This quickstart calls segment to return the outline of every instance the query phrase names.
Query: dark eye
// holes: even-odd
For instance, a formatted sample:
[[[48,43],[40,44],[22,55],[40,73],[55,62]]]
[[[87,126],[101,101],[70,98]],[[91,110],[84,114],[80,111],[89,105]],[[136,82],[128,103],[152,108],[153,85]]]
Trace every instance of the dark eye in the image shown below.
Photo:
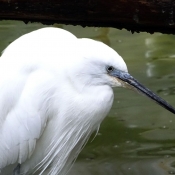
[[[107,69],[108,74],[109,73],[113,71],[114,69],[114,67],[112,66],[108,66]]]

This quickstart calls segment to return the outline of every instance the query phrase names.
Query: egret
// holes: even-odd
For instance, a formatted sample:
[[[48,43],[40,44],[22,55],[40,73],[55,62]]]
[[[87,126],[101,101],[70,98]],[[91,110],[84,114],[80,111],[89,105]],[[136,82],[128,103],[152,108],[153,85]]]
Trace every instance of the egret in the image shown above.
[[[61,29],[49,27],[37,30],[24,35],[13,42],[4,50],[0,59],[0,168],[1,174],[20,175],[37,174],[42,175],[47,171],[47,175],[65,175],[68,171],[92,133],[99,128],[102,121],[107,115],[111,108],[114,96],[112,87],[123,87],[135,90],[147,96],[169,111],[175,114],[175,109],[165,101],[146,88],[128,73],[127,67],[122,57],[118,53],[108,46],[100,42],[85,38],[80,39],[67,31]]]

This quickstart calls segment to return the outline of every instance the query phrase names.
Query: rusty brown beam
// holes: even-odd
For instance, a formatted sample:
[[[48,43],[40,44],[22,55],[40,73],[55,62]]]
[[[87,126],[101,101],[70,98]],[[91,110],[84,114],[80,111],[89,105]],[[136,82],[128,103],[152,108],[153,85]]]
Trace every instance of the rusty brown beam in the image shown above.
[[[175,34],[175,0],[0,0],[0,20],[21,20],[25,22],[40,22],[46,24],[60,23],[78,25],[86,26],[107,27],[113,27],[121,29],[124,28],[133,32],[145,31],[151,33],[155,32],[170,33]]]

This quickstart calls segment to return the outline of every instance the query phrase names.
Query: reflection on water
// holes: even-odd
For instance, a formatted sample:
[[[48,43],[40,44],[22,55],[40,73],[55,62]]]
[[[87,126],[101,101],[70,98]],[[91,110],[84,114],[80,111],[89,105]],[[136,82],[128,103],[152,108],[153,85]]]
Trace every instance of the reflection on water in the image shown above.
[[[161,77],[166,76],[170,76],[170,77],[174,76],[173,74],[175,71],[174,65],[175,61],[175,36],[171,35],[155,34],[157,35],[151,36],[153,37],[146,38],[145,43],[147,47],[147,51],[145,52],[145,56],[148,60],[147,67],[148,65],[147,74],[150,78],[151,77],[153,76],[161,78]],[[168,69],[165,69],[165,67],[168,67]]]
[[[175,116],[146,98],[128,90],[117,88],[115,91],[115,99],[113,107],[109,115],[104,121],[96,138],[91,143],[91,139],[80,155],[69,175],[78,175],[82,174],[87,175],[115,175],[113,174],[122,175],[158,175],[175,174]],[[61,25],[55,24],[56,27],[60,27],[72,32],[79,37],[87,37],[102,41],[114,48],[124,59],[128,66],[129,72],[142,83],[157,93],[175,106],[175,36],[170,35],[156,34],[152,35],[145,33],[139,33],[132,34],[124,30],[119,30],[112,28],[84,28],[79,26]],[[0,51],[3,51],[6,46],[16,38],[30,31],[43,27],[43,25],[35,23],[26,25],[22,22],[2,21],[0,23]]]

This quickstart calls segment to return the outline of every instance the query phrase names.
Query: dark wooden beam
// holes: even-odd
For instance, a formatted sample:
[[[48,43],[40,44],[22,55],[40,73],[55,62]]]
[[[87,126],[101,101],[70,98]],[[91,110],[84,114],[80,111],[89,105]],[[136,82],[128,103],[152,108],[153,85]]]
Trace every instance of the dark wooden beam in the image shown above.
[[[175,0],[0,0],[0,20],[21,20],[25,22],[40,22],[46,24],[60,23],[78,25],[86,26],[107,27],[113,27],[121,29],[124,28],[133,32],[145,31],[151,33],[155,32],[170,33],[175,34]]]

